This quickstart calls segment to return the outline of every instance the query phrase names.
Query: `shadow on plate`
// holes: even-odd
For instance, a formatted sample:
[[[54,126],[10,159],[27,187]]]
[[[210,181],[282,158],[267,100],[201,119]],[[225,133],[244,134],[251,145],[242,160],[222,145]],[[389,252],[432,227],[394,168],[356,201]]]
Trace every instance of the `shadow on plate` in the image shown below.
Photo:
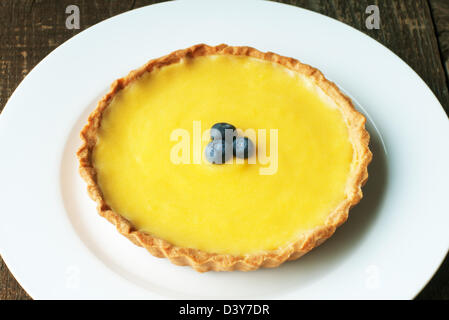
[[[369,173],[369,178],[363,189],[364,196],[360,203],[350,210],[347,222],[337,229],[334,235],[320,246],[299,259],[294,261],[288,262],[275,269],[261,269],[250,273],[237,272],[238,275],[227,273],[215,274],[223,281],[229,281],[231,277],[237,277],[239,281],[245,283],[249,286],[258,286],[261,280],[269,284],[272,292],[265,292],[261,286],[260,296],[267,295],[277,290],[284,292],[298,288],[307,286],[331,273],[338,265],[342,263],[347,255],[354,251],[375,221],[384,197],[388,181],[387,156],[384,149],[381,136],[373,126],[367,123],[367,127],[371,135],[370,148],[373,154],[373,159],[368,169]]]
[[[181,277],[188,283],[194,283],[198,289],[198,297],[213,298],[244,298],[270,296],[278,292],[285,292],[307,286],[331,273],[359,244],[376,219],[387,185],[387,156],[384,150],[381,137],[373,125],[368,122],[367,127],[371,135],[370,147],[373,153],[373,159],[368,169],[369,173],[369,178],[363,189],[364,199],[350,211],[348,221],[339,228],[333,236],[319,247],[297,260],[286,263],[275,269],[262,269],[252,272],[237,272],[200,274],[187,267],[182,268],[152,257],[142,249],[142,259],[151,259],[150,264],[155,263],[164,270],[165,276]],[[101,241],[92,235],[88,230],[86,223],[79,215],[81,209],[79,201],[84,201],[74,197],[74,175],[77,165],[74,154],[75,148],[80,142],[78,134],[89,113],[89,108],[81,116],[70,136],[61,166],[61,183],[62,195],[69,219],[80,238],[89,250],[107,266],[123,277],[151,291],[158,291],[169,296],[183,297],[186,293],[156,285],[144,275],[136,273],[135,270],[129,270],[116,261],[101,249]],[[216,292],[211,292],[211,287],[216,288]],[[134,246],[130,241],[128,246]]]
[[[337,229],[334,235],[320,246],[299,259],[294,261],[288,262],[276,269],[279,271],[277,278],[286,276],[292,282],[292,271],[295,270],[298,275],[295,280],[300,281],[304,281],[304,284],[321,277],[328,273],[341,262],[344,257],[352,251],[360,242],[369,229],[374,223],[384,196],[388,181],[387,155],[385,153],[381,138],[372,126],[366,125],[371,134],[370,148],[373,154],[373,159],[368,169],[369,173],[369,178],[363,189],[364,196],[360,203],[350,210],[348,220],[341,227]],[[270,276],[270,269],[259,271],[265,273],[268,279]]]

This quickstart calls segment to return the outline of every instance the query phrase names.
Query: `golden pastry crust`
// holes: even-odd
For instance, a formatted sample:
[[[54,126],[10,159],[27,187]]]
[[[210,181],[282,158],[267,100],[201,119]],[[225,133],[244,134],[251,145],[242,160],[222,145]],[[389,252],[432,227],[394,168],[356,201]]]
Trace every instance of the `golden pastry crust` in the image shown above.
[[[365,184],[368,177],[367,167],[371,160],[372,154],[368,146],[370,137],[365,128],[365,117],[355,110],[350,99],[341,92],[335,84],[327,80],[320,71],[295,59],[268,52],[264,53],[250,47],[239,47],[222,44],[217,46],[209,46],[202,43],[185,49],[176,51],[160,58],[151,60],[143,66],[129,73],[126,77],[116,80],[111,86],[110,90],[99,102],[96,108],[89,116],[87,125],[81,130],[82,145],[78,151],[79,167],[80,174],[86,182],[89,195],[96,202],[98,213],[116,226],[118,231],[137,245],[145,248],[153,255],[161,258],[166,257],[173,263],[177,265],[189,265],[199,272],[214,271],[231,271],[235,270],[248,271],[264,267],[270,268],[278,266],[287,260],[295,260],[322,243],[332,235],[338,227],[347,220],[349,209],[358,203],[362,197],[361,187]],[[131,222],[112,210],[105,200],[97,183],[97,176],[95,168],[92,162],[92,155],[97,139],[97,131],[101,124],[102,114],[117,93],[145,73],[178,62],[182,59],[191,58],[207,55],[226,55],[247,56],[265,60],[280,64],[293,71],[297,72],[311,81],[336,103],[345,118],[349,131],[349,135],[354,151],[353,165],[346,189],[347,196],[327,218],[324,225],[302,234],[296,241],[274,251],[245,255],[215,254],[192,248],[180,247],[136,229]]]

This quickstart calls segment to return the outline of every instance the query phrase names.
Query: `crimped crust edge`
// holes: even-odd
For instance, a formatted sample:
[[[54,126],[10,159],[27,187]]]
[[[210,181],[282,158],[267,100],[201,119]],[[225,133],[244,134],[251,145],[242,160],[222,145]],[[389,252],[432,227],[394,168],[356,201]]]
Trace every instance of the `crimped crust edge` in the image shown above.
[[[80,174],[87,184],[88,195],[97,203],[97,212],[116,226],[117,230],[137,245],[146,248],[152,255],[162,258],[167,258],[176,265],[189,266],[200,272],[213,271],[232,271],[236,270],[245,271],[255,270],[262,267],[267,268],[276,267],[288,260],[295,260],[322,243],[332,235],[338,227],[346,221],[350,208],[357,204],[363,196],[361,188],[365,183],[368,177],[367,167],[373,157],[368,145],[370,137],[365,128],[366,119],[363,115],[356,111],[350,99],[341,92],[335,84],[325,78],[319,70],[292,58],[286,57],[270,52],[262,52],[250,47],[242,46],[230,46],[223,44],[216,46],[210,46],[203,44],[198,44],[185,49],[175,51],[165,56],[151,60],[141,67],[131,72],[126,76],[113,82],[109,91],[99,102],[96,108],[90,115],[87,123],[80,133],[82,144],[77,153]],[[291,70],[299,73],[311,81],[336,103],[345,118],[349,131],[349,136],[354,148],[353,167],[349,176],[346,190],[347,196],[327,218],[324,225],[304,233],[295,241],[277,250],[245,255],[236,255],[213,253],[206,252],[199,249],[180,247],[135,228],[132,223],[112,210],[106,202],[98,185],[96,171],[92,162],[92,155],[96,142],[97,131],[100,126],[102,114],[117,93],[145,73],[179,61],[185,58],[219,54],[217,55],[227,55],[248,56],[280,64]]]

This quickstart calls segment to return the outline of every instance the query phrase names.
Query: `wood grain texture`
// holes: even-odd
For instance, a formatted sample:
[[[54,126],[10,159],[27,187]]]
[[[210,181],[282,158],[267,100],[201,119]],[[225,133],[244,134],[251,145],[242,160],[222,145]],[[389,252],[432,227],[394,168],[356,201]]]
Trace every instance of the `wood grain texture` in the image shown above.
[[[361,0],[357,1],[337,0],[282,0],[278,2],[296,5],[322,13],[354,27],[378,41],[387,47],[400,57],[418,73],[433,91],[448,114],[449,108],[449,96],[446,78],[439,52],[439,47],[429,5],[425,0],[414,1],[400,0],[393,1],[385,0]],[[368,30],[365,25],[365,21],[368,15],[364,13],[368,5],[374,4],[379,6],[381,21],[379,30]]]
[[[430,0],[430,4],[435,27],[436,27],[438,40],[439,44],[441,57],[444,64],[447,77],[449,78],[449,1],[445,0]]]
[[[449,44],[447,40],[449,32],[447,13],[447,0],[414,1],[402,0],[393,1],[385,0],[361,0],[357,1],[337,0],[285,0],[280,2],[298,6],[327,15],[352,26],[380,42],[389,48],[405,61],[421,76],[438,98],[448,113],[449,107],[449,97],[446,76],[442,62],[447,60],[449,53]],[[129,0],[1,0],[0,8],[0,112],[13,91],[28,72],[50,52],[69,38],[92,25],[110,17],[129,10],[159,1]],[[449,299],[449,257],[445,261],[435,276],[419,295],[417,299]],[[30,298],[14,279],[0,257],[0,299],[26,299]],[[81,30],[68,30],[65,26],[65,8],[71,4],[76,4],[80,7]],[[365,26],[365,8],[373,4],[379,5],[381,21],[379,30],[367,30]]]

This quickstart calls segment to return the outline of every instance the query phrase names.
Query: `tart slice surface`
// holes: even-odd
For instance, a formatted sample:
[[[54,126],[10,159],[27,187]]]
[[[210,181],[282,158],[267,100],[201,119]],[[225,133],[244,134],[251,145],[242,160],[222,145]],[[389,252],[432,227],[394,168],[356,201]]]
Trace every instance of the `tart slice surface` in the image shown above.
[[[78,153],[81,174],[87,183],[90,196],[97,202],[99,213],[117,226],[118,230],[136,244],[144,247],[155,256],[168,258],[175,264],[191,266],[199,271],[253,270],[262,267],[275,267],[287,260],[297,259],[331,236],[339,225],[346,221],[349,209],[362,198],[361,188],[368,176],[367,167],[371,159],[364,116],[355,110],[350,100],[344,95],[316,69],[292,59],[272,53],[264,53],[252,48],[221,45],[214,47],[201,44],[150,61],[145,65],[113,83],[109,92],[99,103],[81,133],[83,144]],[[208,142],[203,131],[220,122],[229,122],[246,133],[255,133],[256,153],[240,164],[233,158],[223,165],[212,164],[200,156]],[[175,146],[183,142],[184,161],[174,161],[172,157],[179,155]]]

